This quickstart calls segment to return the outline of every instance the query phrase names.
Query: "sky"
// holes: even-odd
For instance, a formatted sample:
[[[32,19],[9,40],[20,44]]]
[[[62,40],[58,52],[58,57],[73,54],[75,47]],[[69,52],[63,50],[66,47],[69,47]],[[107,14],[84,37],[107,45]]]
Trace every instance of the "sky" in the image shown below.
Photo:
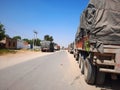
[[[26,38],[31,39],[35,38],[34,37],[34,33],[32,32],[36,31],[38,32],[37,37],[42,40],[44,39],[44,35],[48,35],[53,36],[54,42],[58,43],[61,46],[67,47],[68,45],[69,44],[73,42],[75,38],[75,34],[80,23],[80,16],[83,10],[87,7],[89,0],[0,0],[0,24],[1,22],[4,26],[6,30],[6,34],[7,34],[11,37],[17,36],[21,36],[22,39]]]

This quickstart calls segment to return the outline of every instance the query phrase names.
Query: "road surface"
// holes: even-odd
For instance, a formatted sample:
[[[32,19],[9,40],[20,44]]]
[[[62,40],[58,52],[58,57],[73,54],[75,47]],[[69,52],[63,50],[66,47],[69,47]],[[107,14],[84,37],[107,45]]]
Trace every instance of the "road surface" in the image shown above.
[[[106,86],[89,85],[85,83],[84,78],[84,76],[80,74],[79,67],[78,69],[78,64],[74,59],[73,55],[65,51],[61,51],[57,52],[51,53],[47,55],[34,58],[25,62],[14,64],[8,67],[1,69],[0,70],[0,90],[112,90],[111,88],[111,84],[106,84]],[[17,61],[17,58],[16,59]]]

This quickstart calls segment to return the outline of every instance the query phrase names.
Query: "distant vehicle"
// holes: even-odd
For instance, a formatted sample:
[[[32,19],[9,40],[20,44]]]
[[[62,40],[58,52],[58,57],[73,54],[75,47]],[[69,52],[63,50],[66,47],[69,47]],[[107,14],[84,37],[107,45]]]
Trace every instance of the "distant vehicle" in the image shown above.
[[[105,74],[107,73],[112,76],[110,77],[113,79],[117,79],[118,76],[120,76],[120,0],[90,0],[90,1],[87,8],[84,10],[81,16],[80,25],[77,31],[75,39],[75,52],[74,57],[75,55],[76,60],[78,60],[80,69],[82,74],[84,74],[85,81],[89,84],[93,84],[95,83],[99,84],[103,84],[105,79]]]
[[[72,44],[71,42],[68,46],[68,52],[72,54],[74,53],[74,41]]]
[[[50,41],[43,40],[42,42],[41,40],[41,51],[44,52],[54,52],[54,43]]]
[[[60,46],[56,43],[54,43],[54,50],[57,50],[55,51],[60,50]]]

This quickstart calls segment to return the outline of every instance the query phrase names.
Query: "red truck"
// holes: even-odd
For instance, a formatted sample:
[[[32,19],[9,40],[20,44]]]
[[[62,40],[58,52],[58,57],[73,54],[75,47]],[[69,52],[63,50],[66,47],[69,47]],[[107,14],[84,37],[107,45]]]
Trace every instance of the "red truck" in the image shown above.
[[[85,81],[89,84],[103,84],[105,79],[106,73],[110,74],[112,78],[113,79],[117,79],[120,75],[120,0],[90,0],[88,5],[86,9],[83,12],[80,19],[80,24],[76,34],[75,39],[74,55],[76,59],[77,60],[78,60],[81,73],[84,74]]]

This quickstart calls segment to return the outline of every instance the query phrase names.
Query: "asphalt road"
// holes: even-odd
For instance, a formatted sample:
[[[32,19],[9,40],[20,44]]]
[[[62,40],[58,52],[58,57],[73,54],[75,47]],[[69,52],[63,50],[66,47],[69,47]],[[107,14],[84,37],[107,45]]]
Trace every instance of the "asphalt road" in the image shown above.
[[[60,52],[55,52],[45,56],[38,57],[28,61],[18,64],[5,68],[0,70],[0,90],[110,90],[111,87],[107,82],[106,87],[101,86],[91,85],[86,84],[84,80],[84,76],[80,74],[80,73],[77,62],[74,59],[73,55],[65,51],[58,51]],[[17,61],[17,58],[16,59]]]

